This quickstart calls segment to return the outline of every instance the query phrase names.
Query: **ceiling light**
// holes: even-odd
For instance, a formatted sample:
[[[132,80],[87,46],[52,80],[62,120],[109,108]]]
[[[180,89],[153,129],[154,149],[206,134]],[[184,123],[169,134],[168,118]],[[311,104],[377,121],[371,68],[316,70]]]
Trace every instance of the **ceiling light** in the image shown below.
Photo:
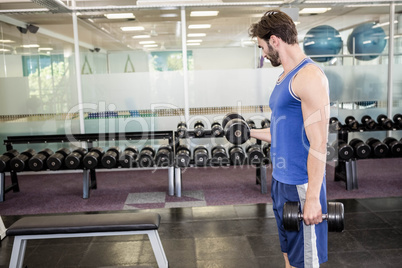
[[[13,43],[16,41],[8,40],[0,40],[0,43]]]
[[[51,51],[54,49],[52,48],[47,48],[43,47],[45,48],[39,48],[38,51]]]
[[[161,14],[160,17],[165,18],[169,18],[178,17],[178,15],[173,13],[170,13],[166,14]]]
[[[134,39],[136,39],[149,38],[152,36],[148,35],[137,35],[132,37]]]
[[[200,45],[200,43],[188,43],[187,46],[196,46]]]
[[[197,40],[193,39],[195,40],[187,40],[188,43],[199,43],[203,41],[204,40],[199,39]]]
[[[332,9],[330,8],[304,8],[298,12],[300,13],[298,14],[319,14],[324,13]]]
[[[29,45],[23,45],[20,47],[27,48],[37,48],[41,47],[37,44],[31,44]]]
[[[211,25],[209,24],[191,24],[193,25],[189,25],[188,28],[191,29],[204,29],[211,28]]]
[[[9,52],[11,50],[7,49],[0,49],[0,52]]]
[[[89,18],[88,21],[92,22],[90,23],[95,23],[93,19]]]
[[[349,5],[345,5],[345,7],[350,8],[365,7],[374,7],[389,6],[389,4],[353,4]]]
[[[110,14],[105,14],[103,15],[109,19],[134,19],[135,17],[133,13],[114,13]]]
[[[144,27],[140,26],[131,26],[127,27],[121,27],[119,28],[123,31],[143,31],[144,29]]]
[[[372,28],[376,28],[384,26],[389,25],[389,22],[382,22],[384,23],[379,23],[374,25]],[[398,23],[398,21],[396,20],[394,20],[394,23]]]
[[[220,11],[191,11],[190,16],[193,17],[210,16],[217,16],[219,12]]]
[[[146,48],[157,47],[159,46],[156,44],[150,44],[149,45],[145,45],[142,47]]]
[[[141,44],[143,45],[144,44],[155,44],[155,41],[142,41],[138,43]]]
[[[188,34],[187,37],[204,37],[207,35],[204,33],[190,33],[192,34]]]

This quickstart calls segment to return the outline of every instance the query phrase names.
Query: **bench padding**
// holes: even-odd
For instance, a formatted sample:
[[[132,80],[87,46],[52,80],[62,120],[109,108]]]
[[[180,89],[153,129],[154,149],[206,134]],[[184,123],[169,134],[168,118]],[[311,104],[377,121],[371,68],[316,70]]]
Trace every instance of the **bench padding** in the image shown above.
[[[96,214],[64,215],[35,216],[29,217],[28,216],[18,220],[7,229],[6,235],[9,236],[30,235],[51,234],[76,233],[102,232],[148,230],[156,230],[159,228],[160,220],[160,216],[158,213],[146,212],[142,213],[118,213]]]

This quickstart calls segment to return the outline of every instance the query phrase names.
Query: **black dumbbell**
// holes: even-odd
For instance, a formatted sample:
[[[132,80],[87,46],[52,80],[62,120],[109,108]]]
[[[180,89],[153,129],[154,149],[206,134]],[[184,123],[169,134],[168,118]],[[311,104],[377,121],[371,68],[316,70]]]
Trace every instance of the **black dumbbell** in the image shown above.
[[[84,156],[83,161],[84,167],[88,169],[95,169],[95,168],[100,166],[101,160],[102,155],[103,157],[104,152],[103,148],[99,147],[92,147],[89,152]]]
[[[250,139],[250,129],[246,122],[242,116],[236,113],[228,113],[224,118],[222,122],[222,127],[223,127],[226,139],[231,143],[237,145],[245,143],[246,141]]]
[[[383,142],[385,144],[388,146],[390,155],[394,157],[401,157],[402,155],[402,143],[400,142],[396,139],[392,137],[388,137],[384,139]]]
[[[28,163],[30,170],[35,171],[39,171],[47,168],[47,160],[50,156],[54,154],[54,153],[51,149],[47,148],[46,148],[33,156],[33,157],[29,159]]]
[[[361,140],[357,138],[353,138],[349,143],[349,144],[353,149],[356,157],[361,159],[365,159],[369,157],[371,153],[371,147],[367,144],[365,143]]]
[[[197,121],[196,123],[195,121],[194,128],[194,134],[196,137],[200,137],[204,136],[205,132],[205,128],[203,122],[201,121]]]
[[[334,147],[328,144],[327,145],[327,156],[326,160],[328,161],[332,161],[336,156],[336,151]]]
[[[248,146],[247,145],[246,149],[248,164],[256,166],[260,166],[263,162],[264,156],[264,154],[259,144],[252,144]]]
[[[354,153],[353,148],[344,141],[342,140],[337,140],[333,142],[332,147],[336,150],[334,151],[338,151],[338,157],[339,159],[347,161],[351,159],[352,158]]]
[[[29,166],[28,162],[30,158],[32,158],[36,153],[34,149],[27,149],[15,157],[11,159],[10,164],[10,169],[14,171],[19,172],[25,170],[27,170]]]
[[[134,146],[128,146],[128,148],[127,146],[122,154],[121,153],[120,160],[120,165],[124,168],[129,168],[136,167],[137,165],[138,157],[139,153],[138,149]]]
[[[250,119],[249,118],[246,122],[250,129],[256,129],[256,126],[254,121]]]
[[[230,165],[230,161],[225,148],[221,145],[216,145],[218,146],[214,146],[211,150],[211,158],[210,162],[212,166],[223,166]]]
[[[339,131],[341,128],[341,124],[337,118],[335,117],[331,117],[329,120],[329,131],[332,132]]]
[[[359,124],[357,120],[352,116],[347,116],[345,119],[345,124],[352,130],[357,130],[359,126]]]
[[[155,157],[155,161],[157,166],[162,167],[169,167],[173,165],[173,155],[172,157],[173,152],[172,147],[169,145],[161,145],[158,149]]]
[[[388,146],[379,140],[375,138],[370,138],[365,142],[371,147],[372,155],[373,157],[382,158],[386,156],[388,154],[389,150]]]
[[[246,156],[244,151],[242,147],[237,145],[236,145],[229,148],[229,157],[231,164],[236,165],[243,165],[245,161]]]
[[[208,149],[204,146],[197,146],[194,150],[193,152],[194,162],[196,166],[206,166],[208,162],[209,156],[209,154]]]
[[[212,123],[211,128],[211,134],[215,137],[223,137],[224,132],[222,127],[220,123],[216,121]]]
[[[149,167],[153,167],[155,163],[154,162],[155,154],[155,150],[150,146],[144,146],[141,150],[139,155],[139,159],[138,162],[139,166],[145,168]]]
[[[270,127],[270,123],[271,123],[269,119],[265,118],[261,121],[261,127],[264,128],[268,128]]]
[[[61,169],[64,166],[65,162],[65,158],[72,152],[67,148],[62,148],[58,150],[47,159],[47,165],[50,170],[57,170]]]
[[[393,128],[393,124],[391,120],[385,115],[384,114],[380,114],[377,118],[377,122],[383,129],[387,130],[391,130]]]
[[[263,154],[264,152],[265,157],[270,158],[270,155],[271,143],[264,143],[263,147],[262,148]]]
[[[328,228],[328,232],[342,232],[344,229],[344,207],[343,203],[337,202],[328,202],[327,208],[328,212],[327,214],[322,214],[322,219],[327,220]],[[300,202],[285,202],[283,209],[283,225],[286,231],[300,231],[300,223],[303,219],[303,215],[300,211]]]
[[[377,124],[376,123],[369,115],[366,115],[362,117],[361,120],[362,125],[368,130],[372,130],[376,128]]]
[[[87,152],[88,151],[84,148],[82,148],[81,147],[73,150],[65,159],[65,166],[69,169],[75,169],[82,168],[83,166],[83,159]]]
[[[179,122],[177,126],[177,133],[179,138],[183,138],[186,137],[187,133],[187,125],[186,123],[182,121],[183,122]]]
[[[191,156],[191,152],[187,145],[179,145],[176,152],[176,163],[178,167],[188,167],[190,164]]]
[[[110,147],[101,158],[101,162],[102,166],[109,169],[114,168],[117,166],[118,162],[121,152],[119,147],[113,146],[115,147]]]
[[[393,120],[394,124],[400,128],[402,128],[402,114],[398,113],[393,116]]]
[[[0,173],[7,172],[5,171],[10,171],[10,162],[13,158],[18,156],[19,154],[19,152],[17,150],[13,149],[6,152],[1,155],[0,156]]]

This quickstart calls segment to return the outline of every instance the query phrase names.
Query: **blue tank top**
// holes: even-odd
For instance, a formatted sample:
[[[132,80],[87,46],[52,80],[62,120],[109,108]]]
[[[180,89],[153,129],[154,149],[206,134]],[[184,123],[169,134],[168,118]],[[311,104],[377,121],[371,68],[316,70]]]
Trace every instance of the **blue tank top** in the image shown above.
[[[315,64],[310,58],[306,58],[302,61],[280,81],[278,80],[269,100],[269,105],[272,111],[271,120],[271,156],[273,171],[272,175],[276,180],[286,184],[297,185],[308,183],[307,164],[307,158],[310,146],[309,142],[305,133],[304,124],[301,106],[301,99],[294,94],[291,84],[298,71],[308,64]]]

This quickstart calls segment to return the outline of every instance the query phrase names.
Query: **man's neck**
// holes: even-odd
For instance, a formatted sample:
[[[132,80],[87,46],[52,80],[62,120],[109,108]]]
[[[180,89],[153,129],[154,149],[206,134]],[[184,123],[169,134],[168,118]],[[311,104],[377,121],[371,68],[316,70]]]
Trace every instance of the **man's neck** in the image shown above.
[[[294,44],[296,45],[291,45],[285,46],[284,50],[283,51],[281,55],[280,53],[281,62],[284,69],[284,73],[288,73],[289,72],[297,66],[302,60],[306,58],[306,56],[301,49],[298,44]]]

